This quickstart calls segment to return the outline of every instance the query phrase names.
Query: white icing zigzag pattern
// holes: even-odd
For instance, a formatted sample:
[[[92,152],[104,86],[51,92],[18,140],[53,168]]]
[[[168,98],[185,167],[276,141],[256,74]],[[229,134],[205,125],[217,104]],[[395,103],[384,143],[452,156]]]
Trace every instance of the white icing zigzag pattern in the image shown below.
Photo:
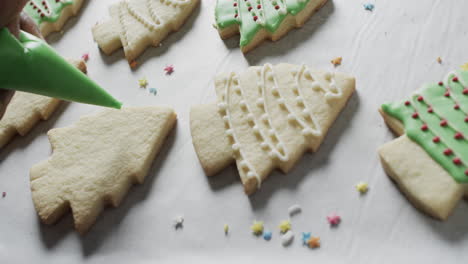
[[[303,93],[305,88],[302,84],[307,81],[314,91],[322,91],[327,101],[334,98],[341,98],[343,94],[342,90],[337,86],[332,74],[327,72],[324,76],[328,84],[327,86],[321,85],[316,76],[313,76],[309,69],[303,65],[298,69],[293,70],[291,73],[295,81],[292,91],[295,97],[296,106],[291,106],[281,92],[279,87],[277,78],[274,67],[270,64],[265,64],[262,69],[257,71],[257,75],[259,79],[257,87],[260,96],[256,101],[255,105],[261,113],[259,120],[253,113],[252,108],[247,101],[239,78],[235,73],[231,73],[229,77],[224,80],[224,89],[221,96],[221,101],[218,105],[219,111],[223,118],[226,128],[225,133],[228,138],[232,148],[235,158],[240,166],[239,170],[245,172],[248,178],[255,177],[259,185],[261,184],[261,178],[247,158],[232,121],[232,118],[230,109],[240,107],[247,120],[249,126],[252,131],[259,140],[262,151],[266,152],[271,159],[283,162],[289,161],[290,157],[289,152],[279,134],[272,121],[274,117],[271,113],[270,106],[267,102],[267,92],[271,93],[282,110],[287,113],[287,118],[289,122],[295,122],[302,130],[301,134],[308,140],[314,136],[323,136],[323,131],[314,115],[307,104]],[[231,98],[231,90],[241,98],[239,105],[233,105]],[[268,89],[266,81],[272,81],[274,86]],[[295,107],[301,110],[300,116],[292,110]]]

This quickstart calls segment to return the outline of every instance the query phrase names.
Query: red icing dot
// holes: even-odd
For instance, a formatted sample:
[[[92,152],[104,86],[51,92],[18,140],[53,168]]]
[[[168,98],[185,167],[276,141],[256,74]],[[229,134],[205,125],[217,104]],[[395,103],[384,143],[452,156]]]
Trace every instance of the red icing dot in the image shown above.
[[[463,94],[466,95],[468,94],[468,88],[464,88],[463,90]]]
[[[42,19],[45,15],[43,14],[45,13],[42,13],[40,15]]]
[[[462,133],[460,132],[456,132],[454,138],[457,139],[463,139],[464,137]]]
[[[281,7],[278,5],[276,5],[275,8],[277,10]]]
[[[441,81],[439,81],[438,85],[441,86],[443,86],[443,82]]]
[[[442,127],[447,126],[448,122],[446,120],[442,120],[440,123],[440,126],[444,126]]]
[[[421,102],[422,101],[424,100],[423,97],[424,96],[418,96],[417,100]]]
[[[423,131],[427,131],[428,129],[428,128],[427,124],[423,124],[421,127],[422,132]]]
[[[251,5],[249,8],[248,6],[248,11],[251,11],[252,9]]]
[[[468,169],[466,170],[465,171],[465,175],[468,176]]]
[[[238,14],[235,14],[234,17],[237,18],[238,16]]]
[[[259,5],[261,4],[257,5],[257,9],[261,9],[261,5]]]
[[[451,149],[445,149],[443,153],[445,153],[443,154],[448,156],[452,154],[453,153]]]
[[[461,163],[462,163],[460,158],[456,157],[453,159],[453,163],[457,165],[461,165]]]
[[[238,7],[236,6],[238,5],[236,1],[233,5],[234,7]]]
[[[457,104],[455,104],[453,108],[456,110],[459,110],[460,106]]]
[[[448,91],[446,91],[444,95],[444,96],[449,97],[450,96],[450,92]]]
[[[412,114],[412,117],[415,119],[419,117],[419,114],[416,112]]]
[[[255,21],[259,20],[258,19],[258,16],[254,16],[253,19]]]
[[[468,122],[468,117],[465,117],[464,121],[467,122]]]
[[[408,106],[410,105],[410,102],[409,101],[405,101],[405,105]]]
[[[452,80],[455,82],[458,82],[459,81],[458,77],[455,76],[455,78],[454,76]]]
[[[433,142],[436,143],[440,142],[440,137],[436,136],[433,138]]]
[[[431,107],[429,107],[427,111],[429,113],[433,113],[433,108]]]

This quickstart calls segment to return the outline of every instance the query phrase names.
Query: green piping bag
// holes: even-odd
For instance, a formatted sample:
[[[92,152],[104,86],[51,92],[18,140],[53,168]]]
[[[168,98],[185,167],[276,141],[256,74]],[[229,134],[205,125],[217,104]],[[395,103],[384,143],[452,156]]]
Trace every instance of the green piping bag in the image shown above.
[[[25,32],[20,32],[19,39],[15,38],[6,28],[0,29],[0,88],[33,93],[65,100],[120,109],[122,104],[100,87],[83,73],[68,63],[47,44],[42,40],[32,35]]]

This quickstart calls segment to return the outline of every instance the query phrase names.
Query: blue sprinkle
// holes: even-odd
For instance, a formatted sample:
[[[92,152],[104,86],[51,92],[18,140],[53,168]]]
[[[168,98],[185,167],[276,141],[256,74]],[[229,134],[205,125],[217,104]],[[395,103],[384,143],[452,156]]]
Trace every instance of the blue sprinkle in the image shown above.
[[[272,232],[270,231],[265,231],[263,235],[263,237],[266,241],[270,241],[272,237]]]
[[[365,10],[372,11],[373,11],[374,7],[375,7],[374,4],[368,3],[367,3],[363,5],[365,9]]]
[[[302,240],[304,245],[306,245],[309,240],[310,240],[311,236],[311,232],[302,232]]]
[[[151,94],[156,95],[157,95],[157,91],[156,88],[150,88],[149,91]]]

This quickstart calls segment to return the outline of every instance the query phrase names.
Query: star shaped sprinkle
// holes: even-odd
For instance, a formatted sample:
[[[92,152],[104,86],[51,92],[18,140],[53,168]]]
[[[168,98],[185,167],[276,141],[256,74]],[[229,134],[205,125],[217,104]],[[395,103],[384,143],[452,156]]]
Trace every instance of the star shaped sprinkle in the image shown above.
[[[164,70],[166,73],[166,75],[171,75],[174,71],[174,66],[172,65],[167,65],[164,69]]]
[[[316,248],[320,247],[321,243],[320,245],[320,237],[312,237],[307,241],[307,246],[308,244],[309,248]]]
[[[156,88],[150,88],[149,91],[151,94],[156,95],[157,95],[157,91]]]
[[[329,223],[331,226],[335,226],[339,225],[341,221],[341,217],[337,215],[334,213],[327,216],[327,219]]]
[[[285,233],[291,229],[291,222],[288,220],[285,220],[281,221],[279,226],[281,233]]]
[[[89,59],[89,53],[84,53],[81,57],[83,61],[87,62]]]
[[[465,71],[468,71],[468,62],[460,66],[461,69]]]
[[[263,233],[263,237],[265,239],[263,240],[270,241],[272,237],[272,232],[270,231],[266,231]]]
[[[138,66],[138,62],[134,60],[130,62],[130,67],[133,69],[137,67]]]
[[[369,188],[367,183],[363,182],[358,183],[356,186],[355,186],[357,190],[358,191],[362,194],[363,194],[367,193]]]
[[[254,222],[251,227],[251,229],[253,233],[253,234],[258,236],[262,234],[264,229],[264,223],[261,221],[254,221]]]
[[[179,216],[175,218],[174,221],[174,225],[175,229],[183,228],[184,218],[183,216]]]
[[[331,63],[336,67],[340,65],[341,65],[342,61],[342,57],[337,57],[333,59],[332,58]]]
[[[303,245],[307,245],[309,240],[310,240],[311,236],[311,232],[302,232],[302,237]]]
[[[146,78],[142,78],[144,79],[140,79],[139,82],[138,80],[140,88],[146,88],[148,84],[148,82]]]
[[[372,12],[375,6],[373,5],[375,4],[367,3],[363,5],[365,10],[370,11]]]
[[[224,233],[227,235],[229,231],[229,227],[226,223],[224,226]]]

